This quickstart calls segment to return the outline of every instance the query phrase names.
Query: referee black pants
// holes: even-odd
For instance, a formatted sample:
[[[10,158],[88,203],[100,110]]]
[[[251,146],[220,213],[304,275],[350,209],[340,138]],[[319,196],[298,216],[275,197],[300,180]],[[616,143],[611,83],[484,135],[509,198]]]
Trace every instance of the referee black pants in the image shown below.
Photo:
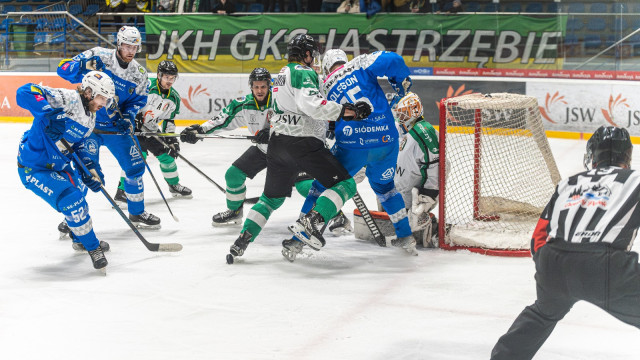
[[[594,304],[625,323],[640,328],[640,267],[637,253],[618,250],[602,244],[583,244],[549,243],[539,249],[535,255],[537,300],[521,312],[505,335],[500,338],[492,351],[491,360],[510,360],[531,359],[548,338],[555,326],[570,310],[577,301],[583,300]]]

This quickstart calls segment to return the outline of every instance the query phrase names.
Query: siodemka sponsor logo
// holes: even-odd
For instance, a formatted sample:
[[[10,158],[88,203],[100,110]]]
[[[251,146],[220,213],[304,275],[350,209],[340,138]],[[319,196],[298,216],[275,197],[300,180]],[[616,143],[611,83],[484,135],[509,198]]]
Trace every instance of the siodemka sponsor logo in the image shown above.
[[[454,69],[445,68],[442,68],[438,69],[434,69],[434,73],[438,75],[456,75],[459,73]]]
[[[529,76],[534,77],[549,77],[549,73],[540,71],[533,71],[529,73]]]
[[[388,131],[389,129],[388,125],[382,125],[378,126],[367,126],[359,128],[355,128],[355,132],[356,134],[361,133],[368,133],[375,132]],[[346,129],[348,127],[346,127],[342,130]],[[346,131],[345,134],[346,136]]]
[[[501,76],[503,75],[503,71],[499,71],[494,69],[489,69],[491,70],[483,71],[482,75],[492,76]]]
[[[614,77],[614,75],[610,72],[598,72],[594,74],[594,78],[599,79],[613,79]]]
[[[621,72],[623,73],[618,73],[616,74],[616,78],[619,79],[634,80],[639,75],[635,74],[631,74],[627,72]]]
[[[572,78],[581,78],[588,79],[592,78],[591,74],[587,73],[580,71],[582,72],[576,73],[572,73]]]
[[[462,69],[464,70],[460,70],[459,73],[461,75],[470,75],[475,76],[480,75],[480,71],[476,70],[468,69]]]
[[[514,70],[510,70],[512,71],[505,71],[505,76],[518,77],[522,77],[526,76],[526,73],[522,71]]]

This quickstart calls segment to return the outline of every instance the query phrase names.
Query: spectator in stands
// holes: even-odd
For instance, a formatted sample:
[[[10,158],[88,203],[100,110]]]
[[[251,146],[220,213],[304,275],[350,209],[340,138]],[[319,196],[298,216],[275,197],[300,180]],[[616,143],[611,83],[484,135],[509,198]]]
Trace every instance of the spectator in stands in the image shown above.
[[[219,0],[214,6],[213,10],[212,11],[213,13],[224,14],[231,14],[235,12],[236,10],[235,3],[231,0]]]
[[[124,11],[129,0],[106,0],[106,4],[108,8],[108,12],[117,13],[125,12]],[[114,23],[115,23],[119,25],[123,24],[123,20],[121,16],[114,16]]]
[[[184,5],[184,12],[212,12],[214,0],[185,0]]]
[[[321,12],[331,12],[335,13],[340,5],[341,1],[342,0],[322,0],[321,8]]]
[[[157,12],[172,12],[174,11],[176,6],[177,6],[176,1],[177,0],[158,0],[157,5]]]
[[[304,12],[302,1],[303,0],[290,0],[288,6],[288,12]]]
[[[307,12],[321,12],[322,0],[308,0],[307,3]]]
[[[447,1],[443,3],[445,4],[438,4],[441,5],[439,9],[444,9],[448,3],[452,2],[452,6],[446,10],[439,11],[436,13],[444,13],[455,14],[459,12],[463,12],[464,11],[461,0],[453,0],[451,1]]]
[[[152,0],[136,0],[136,7],[138,11],[142,12],[147,13],[151,12],[152,8]]]
[[[277,0],[278,2],[279,8],[276,8],[276,0],[263,0],[264,11],[267,12],[285,12],[284,1],[285,0]]]
[[[360,0],[360,6],[361,12],[367,13],[366,14],[367,19],[368,19],[374,15],[382,10],[382,7],[381,0]]]

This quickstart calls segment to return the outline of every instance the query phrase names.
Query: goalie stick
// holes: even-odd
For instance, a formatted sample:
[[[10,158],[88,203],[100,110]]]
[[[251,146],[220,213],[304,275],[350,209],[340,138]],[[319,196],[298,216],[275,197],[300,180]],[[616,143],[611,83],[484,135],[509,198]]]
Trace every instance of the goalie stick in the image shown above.
[[[178,151],[174,150],[178,157],[186,163],[204,177],[221,191],[224,193],[226,193],[225,189],[223,188],[217,183],[192,163],[188,160]],[[166,148],[173,149],[163,140],[162,140],[160,136],[154,135],[154,133],[150,133],[150,135],[144,135],[147,136],[151,136],[162,144]],[[245,202],[249,204],[253,204],[258,203],[259,197],[255,197],[253,198],[245,198]]]
[[[371,215],[363,200],[358,192],[356,192],[352,199],[356,205],[362,216],[374,239],[378,245],[382,247],[386,247],[386,240],[380,229],[375,221]]]
[[[164,243],[166,244],[151,243],[147,241],[115,202],[105,189],[101,182],[100,186],[100,190],[102,193],[125,221],[132,230],[149,251],[158,252],[176,252],[182,250],[182,245],[178,243]],[[66,141],[63,138],[61,141],[73,157],[76,164],[84,173],[88,174],[97,179],[100,180],[95,174],[95,172],[92,173],[84,164]]]

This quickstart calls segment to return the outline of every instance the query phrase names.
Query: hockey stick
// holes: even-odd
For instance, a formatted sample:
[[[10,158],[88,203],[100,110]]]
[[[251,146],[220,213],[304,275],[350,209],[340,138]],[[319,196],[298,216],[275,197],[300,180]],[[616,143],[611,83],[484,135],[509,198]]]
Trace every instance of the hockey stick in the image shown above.
[[[356,205],[362,216],[366,224],[374,238],[377,244],[382,247],[386,247],[386,242],[385,238],[377,224],[372,217],[366,205],[358,192],[356,192],[352,199]]]
[[[253,140],[256,136],[250,136],[230,134],[225,135],[221,134],[215,135],[199,134],[195,134],[196,137],[202,139],[206,138],[225,139],[236,139]],[[135,134],[136,136],[155,137],[180,137],[180,134],[176,133],[164,133],[142,132],[136,132]]]
[[[221,186],[208,176],[192,163],[183,156],[180,152],[175,150],[168,145],[164,140],[162,140],[160,136],[153,136],[153,138],[160,142],[165,148],[172,149],[177,155],[181,159],[209,181],[214,185],[221,191],[224,193],[226,193],[225,189],[221,187]],[[249,204],[255,204],[259,200],[259,196],[254,198],[248,198],[244,201]],[[151,136],[153,135],[148,135]]]
[[[128,133],[133,142],[136,147],[142,158],[146,168],[150,175],[171,215],[173,217],[174,221],[179,222],[179,220],[173,213],[159,185],[148,164],[148,163],[143,155],[141,147],[136,138],[133,134],[134,130],[133,126],[130,122],[129,132]],[[118,104],[116,103],[115,109],[122,120],[125,121],[125,119],[122,114]]]
[[[145,246],[149,250],[155,252],[176,252],[182,250],[182,245],[178,243],[167,243],[165,244],[151,243],[147,241],[115,202],[105,189],[101,182],[100,186],[100,190],[102,193],[125,221],[131,229]],[[99,177],[94,173],[91,172],[79,158],[66,141],[61,141],[73,157],[75,162],[85,174],[88,174],[100,181]]]

